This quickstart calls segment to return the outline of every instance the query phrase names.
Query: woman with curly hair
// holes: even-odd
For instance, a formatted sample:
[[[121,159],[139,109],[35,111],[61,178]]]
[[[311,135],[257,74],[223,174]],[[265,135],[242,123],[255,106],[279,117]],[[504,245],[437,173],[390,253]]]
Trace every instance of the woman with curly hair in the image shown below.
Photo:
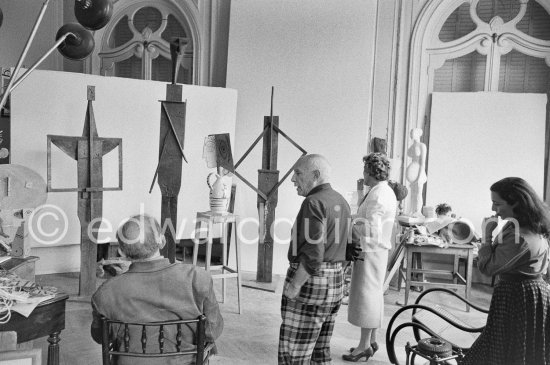
[[[497,216],[508,221],[492,241],[492,233],[497,226],[496,217],[486,218],[483,223],[483,243],[479,250],[477,268],[483,273],[490,276],[498,275],[499,280],[494,289],[485,328],[467,353],[462,364],[505,365],[550,365],[550,285],[543,280],[543,275],[547,272],[549,256],[548,238],[550,231],[550,213],[549,209],[525,180],[517,177],[508,177],[494,183],[491,187],[492,210],[496,212]]]
[[[352,324],[361,328],[361,333],[359,343],[356,347],[350,349],[350,354],[343,355],[343,360],[356,362],[364,358],[368,360],[378,349],[376,338],[376,332],[381,326],[384,313],[383,285],[387,267],[388,253],[391,248],[391,236],[396,214],[397,206],[396,196],[393,189],[388,185],[388,177],[390,169],[390,162],[383,153],[373,153],[363,158],[364,166],[363,174],[365,183],[370,189],[359,206],[357,215],[354,220],[354,227],[358,232],[361,238],[360,242],[362,251],[360,259],[354,262],[349,298],[348,321]]]

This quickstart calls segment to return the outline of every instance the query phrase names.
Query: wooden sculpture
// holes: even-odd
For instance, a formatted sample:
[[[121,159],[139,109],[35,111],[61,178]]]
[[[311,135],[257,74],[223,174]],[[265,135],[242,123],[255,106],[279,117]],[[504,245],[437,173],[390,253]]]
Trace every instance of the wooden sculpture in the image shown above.
[[[177,213],[178,197],[181,186],[182,170],[182,159],[187,162],[183,151],[185,130],[186,102],[182,102],[182,85],[176,84],[178,72],[181,64],[185,43],[181,38],[175,38],[170,45],[172,60],[172,83],[167,85],[166,100],[161,101],[160,139],[159,144],[159,159],[151,187],[151,192],[157,175],[162,197],[161,206],[161,227],[176,227],[177,221]],[[168,257],[171,263],[175,263],[176,248],[175,237],[173,237],[171,228],[165,231],[166,245],[161,251],[164,257]]]
[[[103,196],[103,191],[111,191],[122,190],[122,138],[107,138],[99,137],[96,127],[92,103],[95,98],[95,86],[88,86],[87,94],[88,103],[82,137],[47,135],[47,192],[63,192],[78,191],[78,216],[81,227],[81,260],[79,286],[79,296],[84,297],[92,296],[96,289],[97,241],[97,229],[101,223]],[[51,147],[52,143],[70,157],[77,161],[78,188],[52,188],[51,183],[52,170],[51,161]],[[103,180],[102,157],[118,146],[119,174],[119,187],[103,187]]]
[[[218,160],[218,167],[222,167],[234,174],[257,193],[257,205],[259,221],[259,238],[256,282],[244,284],[242,286],[271,291],[276,291],[272,284],[273,245],[273,238],[270,230],[275,218],[275,211],[278,201],[278,188],[293,171],[292,166],[283,177],[279,180],[279,170],[277,170],[278,140],[280,134],[304,154],[308,153],[279,128],[279,116],[273,116],[273,89],[272,87],[270,116],[264,116],[263,131],[233,167],[232,158],[227,156]],[[244,160],[260,140],[263,139],[262,168],[258,170],[258,184],[257,188],[235,170]],[[228,135],[227,138],[217,138],[215,142],[227,140],[227,143],[220,144],[223,155],[227,155],[227,151],[231,152],[230,148],[225,147],[229,142]]]

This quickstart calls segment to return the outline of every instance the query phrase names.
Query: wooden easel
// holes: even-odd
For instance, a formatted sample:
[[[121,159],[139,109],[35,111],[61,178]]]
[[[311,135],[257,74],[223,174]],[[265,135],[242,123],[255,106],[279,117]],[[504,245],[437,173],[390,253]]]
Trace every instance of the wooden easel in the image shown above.
[[[397,272],[399,276],[401,273],[397,271],[403,266],[403,262],[406,256],[406,243],[409,235],[403,234],[401,239],[393,253],[388,264],[388,269],[384,283],[383,288],[384,292],[388,290],[390,282],[396,273]]]
[[[86,298],[92,295],[96,289],[97,241],[98,228],[101,223],[103,195],[103,191],[115,191],[122,190],[122,138],[107,138],[99,137],[96,127],[92,103],[95,99],[95,86],[87,86],[87,98],[88,102],[82,137],[77,137],[53,135],[47,135],[47,192],[78,192],[78,216],[81,227],[81,258],[79,288],[79,296]],[[52,170],[51,161],[51,147],[52,143],[70,157],[77,161],[78,188],[52,188],[51,183]],[[119,146],[119,187],[103,188],[103,180],[102,157]],[[89,225],[93,222],[93,227]]]

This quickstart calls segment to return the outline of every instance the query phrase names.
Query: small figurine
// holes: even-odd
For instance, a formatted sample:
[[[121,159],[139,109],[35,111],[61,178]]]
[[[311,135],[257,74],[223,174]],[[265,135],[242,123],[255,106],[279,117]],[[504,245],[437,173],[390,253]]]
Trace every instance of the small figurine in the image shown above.
[[[406,178],[410,185],[410,192],[411,200],[410,213],[414,216],[421,215],[421,210],[423,203],[423,199],[422,194],[424,185],[427,181],[427,175],[425,169],[427,150],[427,146],[419,140],[423,133],[424,132],[418,128],[411,129],[410,135],[413,141],[406,154],[412,159],[406,170]]]

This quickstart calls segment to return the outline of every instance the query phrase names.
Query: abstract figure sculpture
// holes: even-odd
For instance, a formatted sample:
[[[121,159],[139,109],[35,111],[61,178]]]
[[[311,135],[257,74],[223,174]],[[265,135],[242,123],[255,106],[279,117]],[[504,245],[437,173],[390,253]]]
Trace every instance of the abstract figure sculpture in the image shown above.
[[[426,165],[427,146],[419,140],[423,133],[424,132],[418,128],[413,128],[410,133],[412,142],[406,154],[412,159],[406,170],[406,178],[410,185],[410,195],[411,199],[410,212],[412,214],[421,214],[421,209],[423,205],[423,189],[424,185],[427,181],[426,168],[425,163]]]
[[[95,100],[95,90],[94,86],[88,86],[87,94],[88,104],[82,137],[75,137],[52,135],[47,135],[47,192],[59,192],[78,191],[78,215],[81,226],[81,262],[79,288],[79,295],[85,297],[90,296],[96,291],[97,236],[102,214],[103,191],[109,191],[122,190],[122,140],[118,138],[103,138],[98,136],[93,111],[92,101]],[[70,157],[77,161],[78,179],[78,188],[57,189],[51,186],[52,167],[51,162],[51,147],[52,143]],[[104,155],[116,148],[118,146],[119,158],[119,187],[103,187],[103,180],[102,159]]]
[[[182,170],[182,159],[187,162],[184,152],[185,122],[186,116],[186,102],[182,102],[182,85],[176,84],[177,78],[177,72],[183,56],[183,43],[180,39],[176,39],[171,42],[172,68],[172,83],[166,85],[166,100],[161,102],[160,140],[159,145],[159,158],[157,167],[150,190],[151,192],[158,174],[158,184],[162,194],[161,211],[161,227],[175,226],[177,222],[177,213],[178,197],[181,186]],[[161,251],[164,257],[168,257],[171,263],[175,263],[176,247],[175,238],[172,234],[172,230],[168,229],[165,233],[166,244]]]
[[[243,285],[249,287],[271,291],[276,291],[272,286],[273,240],[271,228],[275,219],[275,210],[278,200],[277,192],[279,187],[292,172],[292,166],[280,180],[277,168],[278,140],[279,134],[285,138],[304,155],[308,153],[279,128],[279,116],[273,116],[273,89],[272,87],[270,116],[264,116],[263,131],[233,167],[232,162],[232,157],[226,155],[231,152],[228,144],[220,143],[221,151],[220,156],[226,156],[217,160],[217,167],[222,167],[232,173],[257,193],[257,205],[259,221],[259,234],[257,268],[256,283]],[[263,139],[262,168],[258,170],[258,187],[256,187],[236,171],[238,167],[261,139]]]

